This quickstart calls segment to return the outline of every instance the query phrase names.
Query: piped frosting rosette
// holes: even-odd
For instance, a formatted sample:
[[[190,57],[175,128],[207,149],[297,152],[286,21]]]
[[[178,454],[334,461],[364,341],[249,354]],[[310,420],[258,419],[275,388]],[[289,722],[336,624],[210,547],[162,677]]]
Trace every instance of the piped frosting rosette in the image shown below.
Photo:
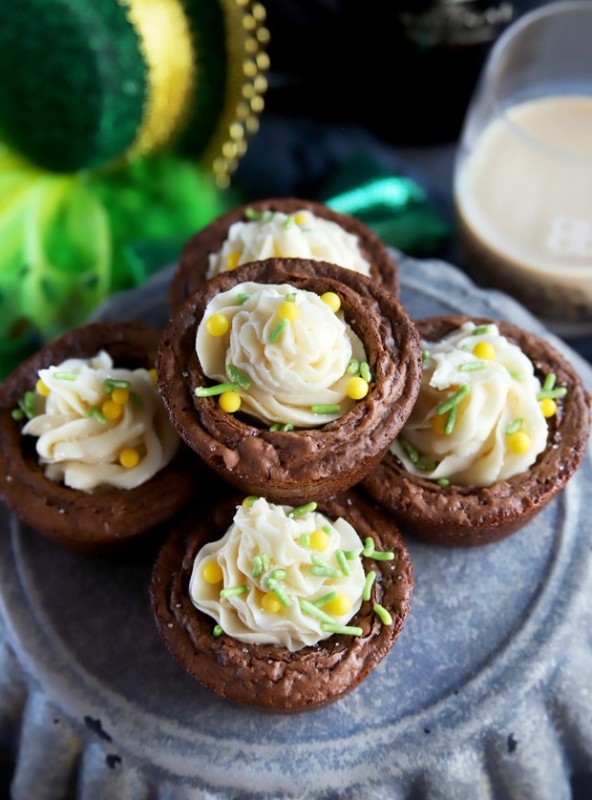
[[[23,522],[67,548],[91,554],[113,553],[137,536],[153,529],[201,492],[210,493],[205,467],[181,441],[168,419],[152,376],[160,332],[140,323],[95,323],[74,330],[51,342],[20,365],[0,386],[0,497]]]
[[[412,409],[421,372],[421,355],[416,330],[396,298],[370,278],[332,264],[302,259],[269,259],[237,267],[213,278],[191,295],[173,316],[162,337],[158,362],[159,386],[172,421],[183,439],[224,479],[247,493],[264,495],[274,502],[296,503],[319,499],[355,484],[386,451]]]
[[[399,287],[397,265],[394,257],[385,245],[369,227],[353,216],[334,211],[325,204],[297,198],[269,198],[238,207],[220,216],[189,239],[183,249],[178,267],[173,276],[169,290],[169,303],[173,312],[188,295],[200,288],[205,281],[221,273],[234,270],[243,264],[274,258],[299,258],[319,262],[318,268],[322,270],[322,263],[331,263],[370,277],[397,296]]]
[[[585,452],[590,426],[590,398],[577,373],[562,354],[542,338],[506,321],[470,318],[460,315],[425,318],[415,322],[423,340],[423,382],[413,411],[387,455],[363,480],[364,489],[396,518],[406,530],[428,541],[447,546],[474,546],[500,540],[524,526],[558,494],[577,469]]]
[[[300,506],[276,505],[261,497],[230,498],[199,514],[190,511],[179,520],[160,551],[153,570],[150,590],[154,617],[167,648],[184,669],[202,685],[233,701],[279,712],[296,712],[321,707],[356,687],[387,655],[401,630],[409,610],[413,584],[409,554],[393,520],[354,492],[318,503],[310,502]]]

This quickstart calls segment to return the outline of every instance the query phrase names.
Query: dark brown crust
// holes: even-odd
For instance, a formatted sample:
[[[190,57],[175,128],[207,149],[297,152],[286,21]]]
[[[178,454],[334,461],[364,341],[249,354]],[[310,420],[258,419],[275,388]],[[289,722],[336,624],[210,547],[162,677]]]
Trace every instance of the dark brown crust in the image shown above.
[[[421,355],[417,330],[396,298],[373,281],[349,270],[328,263],[296,259],[270,259],[252,263],[213,278],[183,304],[164,331],[158,357],[159,387],[170,416],[181,436],[221,477],[242,491],[265,496],[274,501],[298,504],[331,496],[357,483],[382,457],[410,414],[421,381]],[[319,293],[333,291],[339,294],[347,321],[364,342],[374,380],[368,395],[341,418],[321,428],[296,430],[292,432],[273,432],[220,410],[216,398],[194,398],[194,388],[208,384],[195,353],[195,332],[211,298],[244,281],[267,283],[285,283]]]
[[[92,357],[102,348],[110,354],[116,364],[130,368],[154,368],[160,332],[137,323],[96,323],[68,333],[45,347],[18,367],[0,386],[0,496],[6,504],[22,521],[66,548],[88,553],[110,552],[130,539],[158,525],[176,512],[198,492],[207,469],[183,443],[171,463],[145,484],[130,490],[111,489],[91,494],[72,489],[47,479],[38,465],[33,437],[21,435],[22,424],[12,420],[11,413],[25,392],[34,388],[39,369],[57,364],[70,357]]]
[[[209,255],[220,250],[226,238],[230,226],[236,222],[246,219],[244,211],[248,208],[257,211],[280,211],[290,214],[303,209],[308,210],[316,216],[336,223],[350,233],[357,236],[362,254],[371,265],[370,276],[394,294],[398,295],[399,287],[397,265],[386,247],[374,232],[356,218],[333,211],[323,204],[296,198],[272,198],[254,202],[238,207],[220,217],[189,239],[182,252],[179,264],[170,284],[168,297],[170,309],[174,312],[186,297],[205,284]]]
[[[366,501],[352,493],[321,503],[318,510],[332,519],[343,517],[356,529],[361,538],[372,535],[378,550],[392,550],[395,554],[394,561],[378,561],[363,559],[365,571],[374,570],[377,576],[370,601],[366,601],[349,624],[361,627],[365,633],[359,637],[335,635],[314,646],[292,653],[282,646],[244,644],[225,635],[214,639],[212,618],[196,609],[189,598],[188,585],[195,556],[204,543],[221,537],[231,523],[235,508],[242,498],[231,500],[212,509],[205,518],[200,514],[187,515],[162,548],[154,566],[151,587],[152,608],[159,631],[172,655],[184,669],[206,687],[233,701],[285,713],[316,709],[337,699],[357,686],[389,652],[402,627],[409,610],[413,584],[410,559],[404,543],[394,523]],[[383,625],[372,610],[374,602],[383,605],[393,617],[392,627]]]
[[[486,488],[477,489],[454,486],[442,488],[435,483],[412,475],[401,467],[390,452],[362,483],[363,489],[395,516],[404,531],[436,544],[447,546],[477,546],[503,539],[529,522],[563,487],[579,466],[585,453],[590,427],[590,398],[578,375],[562,355],[541,338],[508,322],[460,316],[431,317],[415,322],[422,338],[427,341],[439,339],[470,319],[479,324],[495,322],[502,334],[520,346],[533,362],[538,377],[543,381],[546,374],[555,372],[558,385],[568,386],[567,396],[560,401],[558,415],[548,420],[549,438],[547,447],[528,472]]]

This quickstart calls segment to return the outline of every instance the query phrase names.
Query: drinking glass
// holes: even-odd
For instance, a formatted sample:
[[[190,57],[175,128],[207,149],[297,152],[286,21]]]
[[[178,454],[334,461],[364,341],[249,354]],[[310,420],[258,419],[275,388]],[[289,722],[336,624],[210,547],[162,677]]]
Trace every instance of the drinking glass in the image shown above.
[[[454,196],[461,261],[479,284],[499,288],[514,296],[559,334],[566,335],[592,331],[592,2],[583,1],[550,3],[524,15],[507,28],[492,49],[467,110],[454,165]]]

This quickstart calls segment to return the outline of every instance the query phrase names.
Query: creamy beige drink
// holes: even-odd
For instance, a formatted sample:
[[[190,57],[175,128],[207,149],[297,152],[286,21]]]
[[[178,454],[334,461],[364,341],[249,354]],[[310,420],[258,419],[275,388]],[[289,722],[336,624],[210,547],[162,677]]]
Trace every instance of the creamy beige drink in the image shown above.
[[[512,107],[485,128],[471,153],[459,155],[454,187],[460,242],[470,269],[478,280],[510,292],[540,316],[552,320],[592,320],[592,96],[556,96],[529,101]]]

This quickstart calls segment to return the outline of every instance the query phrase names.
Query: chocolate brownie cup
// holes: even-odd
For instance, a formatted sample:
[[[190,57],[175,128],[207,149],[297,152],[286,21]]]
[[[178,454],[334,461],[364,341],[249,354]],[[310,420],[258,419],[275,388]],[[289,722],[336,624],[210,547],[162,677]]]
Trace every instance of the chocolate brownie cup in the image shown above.
[[[467,376],[486,374],[488,362],[497,360],[491,326],[495,326],[510,347],[516,345],[532,364],[525,369],[515,358],[514,350],[499,368],[516,381],[502,401],[497,434],[492,430],[483,441],[482,465],[459,469],[459,480],[440,476],[438,463],[421,463],[425,455],[406,439],[407,429],[400,433],[398,456],[394,446],[375,469],[362,482],[363,489],[397,519],[404,531],[438,545],[467,547],[481,545],[502,539],[528,523],[565,485],[577,469],[585,453],[590,427],[590,398],[578,375],[565,358],[543,339],[508,322],[459,316],[430,317],[416,322],[423,343],[425,358],[429,360],[431,343],[438,342],[464,326],[475,326],[473,333],[468,331],[448,394],[434,410],[434,395],[430,401],[425,394],[425,381],[418,399],[417,430],[430,421],[441,442],[455,430],[445,430],[452,406],[459,409],[455,425],[461,425],[468,412],[462,405],[470,399],[460,395],[475,393],[470,386],[465,392],[463,382]],[[471,484],[471,469],[491,471],[496,449],[510,455],[499,477],[482,485]],[[528,413],[522,414],[518,394],[529,381],[533,381]],[[491,411],[484,403],[474,416],[478,423],[492,418]],[[519,459],[534,447],[528,458],[534,462],[520,470]],[[542,421],[543,435],[533,432]],[[410,463],[415,474],[403,466],[403,461]],[[442,450],[442,464],[449,455]],[[476,345],[466,344],[472,335]],[[539,412],[540,420],[532,419]],[[533,402],[540,411],[535,413]]]
[[[245,493],[263,495],[275,502],[302,503],[327,497],[355,485],[382,457],[411,412],[421,379],[421,355],[417,330],[396,298],[371,279],[335,265],[299,259],[267,259],[216,276],[184,302],[164,331],[158,355],[159,388],[173,422],[184,441],[222,478]],[[219,365],[208,372],[211,379],[223,382],[211,385],[203,362],[212,360],[205,346],[210,347]],[[336,383],[328,387],[325,368],[339,377]],[[292,306],[297,319],[277,319]],[[210,322],[223,322],[222,330],[210,332]],[[198,357],[195,340],[204,344],[204,351]],[[231,344],[240,352],[232,365]],[[226,394],[235,405],[221,407]],[[346,359],[352,352],[365,354],[359,358]],[[224,313],[210,313],[217,303]],[[353,345],[342,343],[350,335]],[[326,328],[314,327],[319,319]],[[241,403],[240,411],[229,413]]]
[[[224,250],[222,269],[233,269],[240,264],[272,257],[300,257],[325,261],[363,272],[392,292],[398,295],[399,285],[396,261],[374,232],[356,218],[333,211],[321,203],[295,198],[271,198],[240,206],[220,217],[188,240],[181,254],[180,261],[169,288],[169,303],[173,312],[186,297],[201,287],[205,281],[221,270],[215,256]],[[264,242],[247,242],[235,232],[236,242],[231,246],[228,240],[231,226],[243,223],[266,224]],[[322,230],[314,231],[315,220],[321,221]]]
[[[182,444],[168,420],[148,371],[154,368],[160,332],[137,323],[96,323],[70,332],[38,351],[8,376],[0,386],[0,498],[24,522],[66,548],[93,554],[114,552],[134,538],[168,519],[199,492],[207,471],[200,460]],[[113,364],[94,371],[114,376],[104,381],[103,412],[98,406],[83,408],[83,397],[90,398],[94,389],[79,382],[85,378],[74,373],[86,370],[74,360],[92,361],[102,351],[99,361]],[[132,445],[125,444],[120,452],[121,462],[101,464],[100,453],[111,451],[118,423],[127,425],[129,420],[136,420]],[[69,395],[66,408],[48,410],[50,389],[40,378],[40,371],[49,383],[60,381]],[[132,408],[155,421],[157,430],[144,431]],[[41,436],[50,437],[45,460],[41,463],[37,447]],[[134,468],[152,476],[135,486]],[[86,440],[79,434],[81,424],[94,426],[90,437]],[[22,433],[31,425],[44,428],[33,434]],[[83,459],[71,449],[80,445],[86,451]],[[132,488],[119,488],[108,480],[119,480]],[[95,485],[95,468],[106,472]],[[118,378],[134,370],[133,382]],[[166,463],[157,470],[160,455]],[[74,488],[66,482],[87,487]],[[54,368],[64,363],[63,372]]]
[[[413,584],[409,554],[394,522],[354,492],[326,501],[313,511],[270,506],[263,498],[246,498],[256,516],[252,527],[273,531],[265,541],[269,543],[281,524],[274,522],[281,517],[290,526],[280,532],[280,550],[266,550],[267,544],[248,540],[252,532],[247,521],[239,520],[240,498],[221,503],[206,514],[188,513],[161,549],[152,572],[151,599],[158,630],[172,655],[187,673],[209,689],[234,702],[282,713],[307,711],[325,706],[355,688],[388,654],[400,632],[409,610]],[[219,599],[227,609],[225,620],[241,616],[243,606],[253,605],[253,612],[245,612],[249,623],[260,614],[262,626],[254,625],[255,636],[242,633],[236,638],[216,623],[216,617],[196,607],[191,596],[192,584],[202,571],[206,578],[205,593]],[[240,579],[250,586],[225,587],[226,575],[212,553],[195,565],[204,544],[210,552],[236,519],[245,572]],[[352,536],[339,561],[334,557],[338,551],[313,541],[319,520],[327,519],[330,536]],[[343,562],[351,577],[357,569],[361,572],[361,592],[344,599],[339,586]],[[321,640],[307,644],[286,634],[292,619],[308,633],[315,628],[323,631]],[[344,608],[354,601],[355,614],[343,624],[325,621],[343,618]],[[331,586],[324,587],[319,558],[323,560]],[[274,554],[289,552],[295,561],[274,561]],[[272,513],[266,526],[256,524],[261,513]]]

